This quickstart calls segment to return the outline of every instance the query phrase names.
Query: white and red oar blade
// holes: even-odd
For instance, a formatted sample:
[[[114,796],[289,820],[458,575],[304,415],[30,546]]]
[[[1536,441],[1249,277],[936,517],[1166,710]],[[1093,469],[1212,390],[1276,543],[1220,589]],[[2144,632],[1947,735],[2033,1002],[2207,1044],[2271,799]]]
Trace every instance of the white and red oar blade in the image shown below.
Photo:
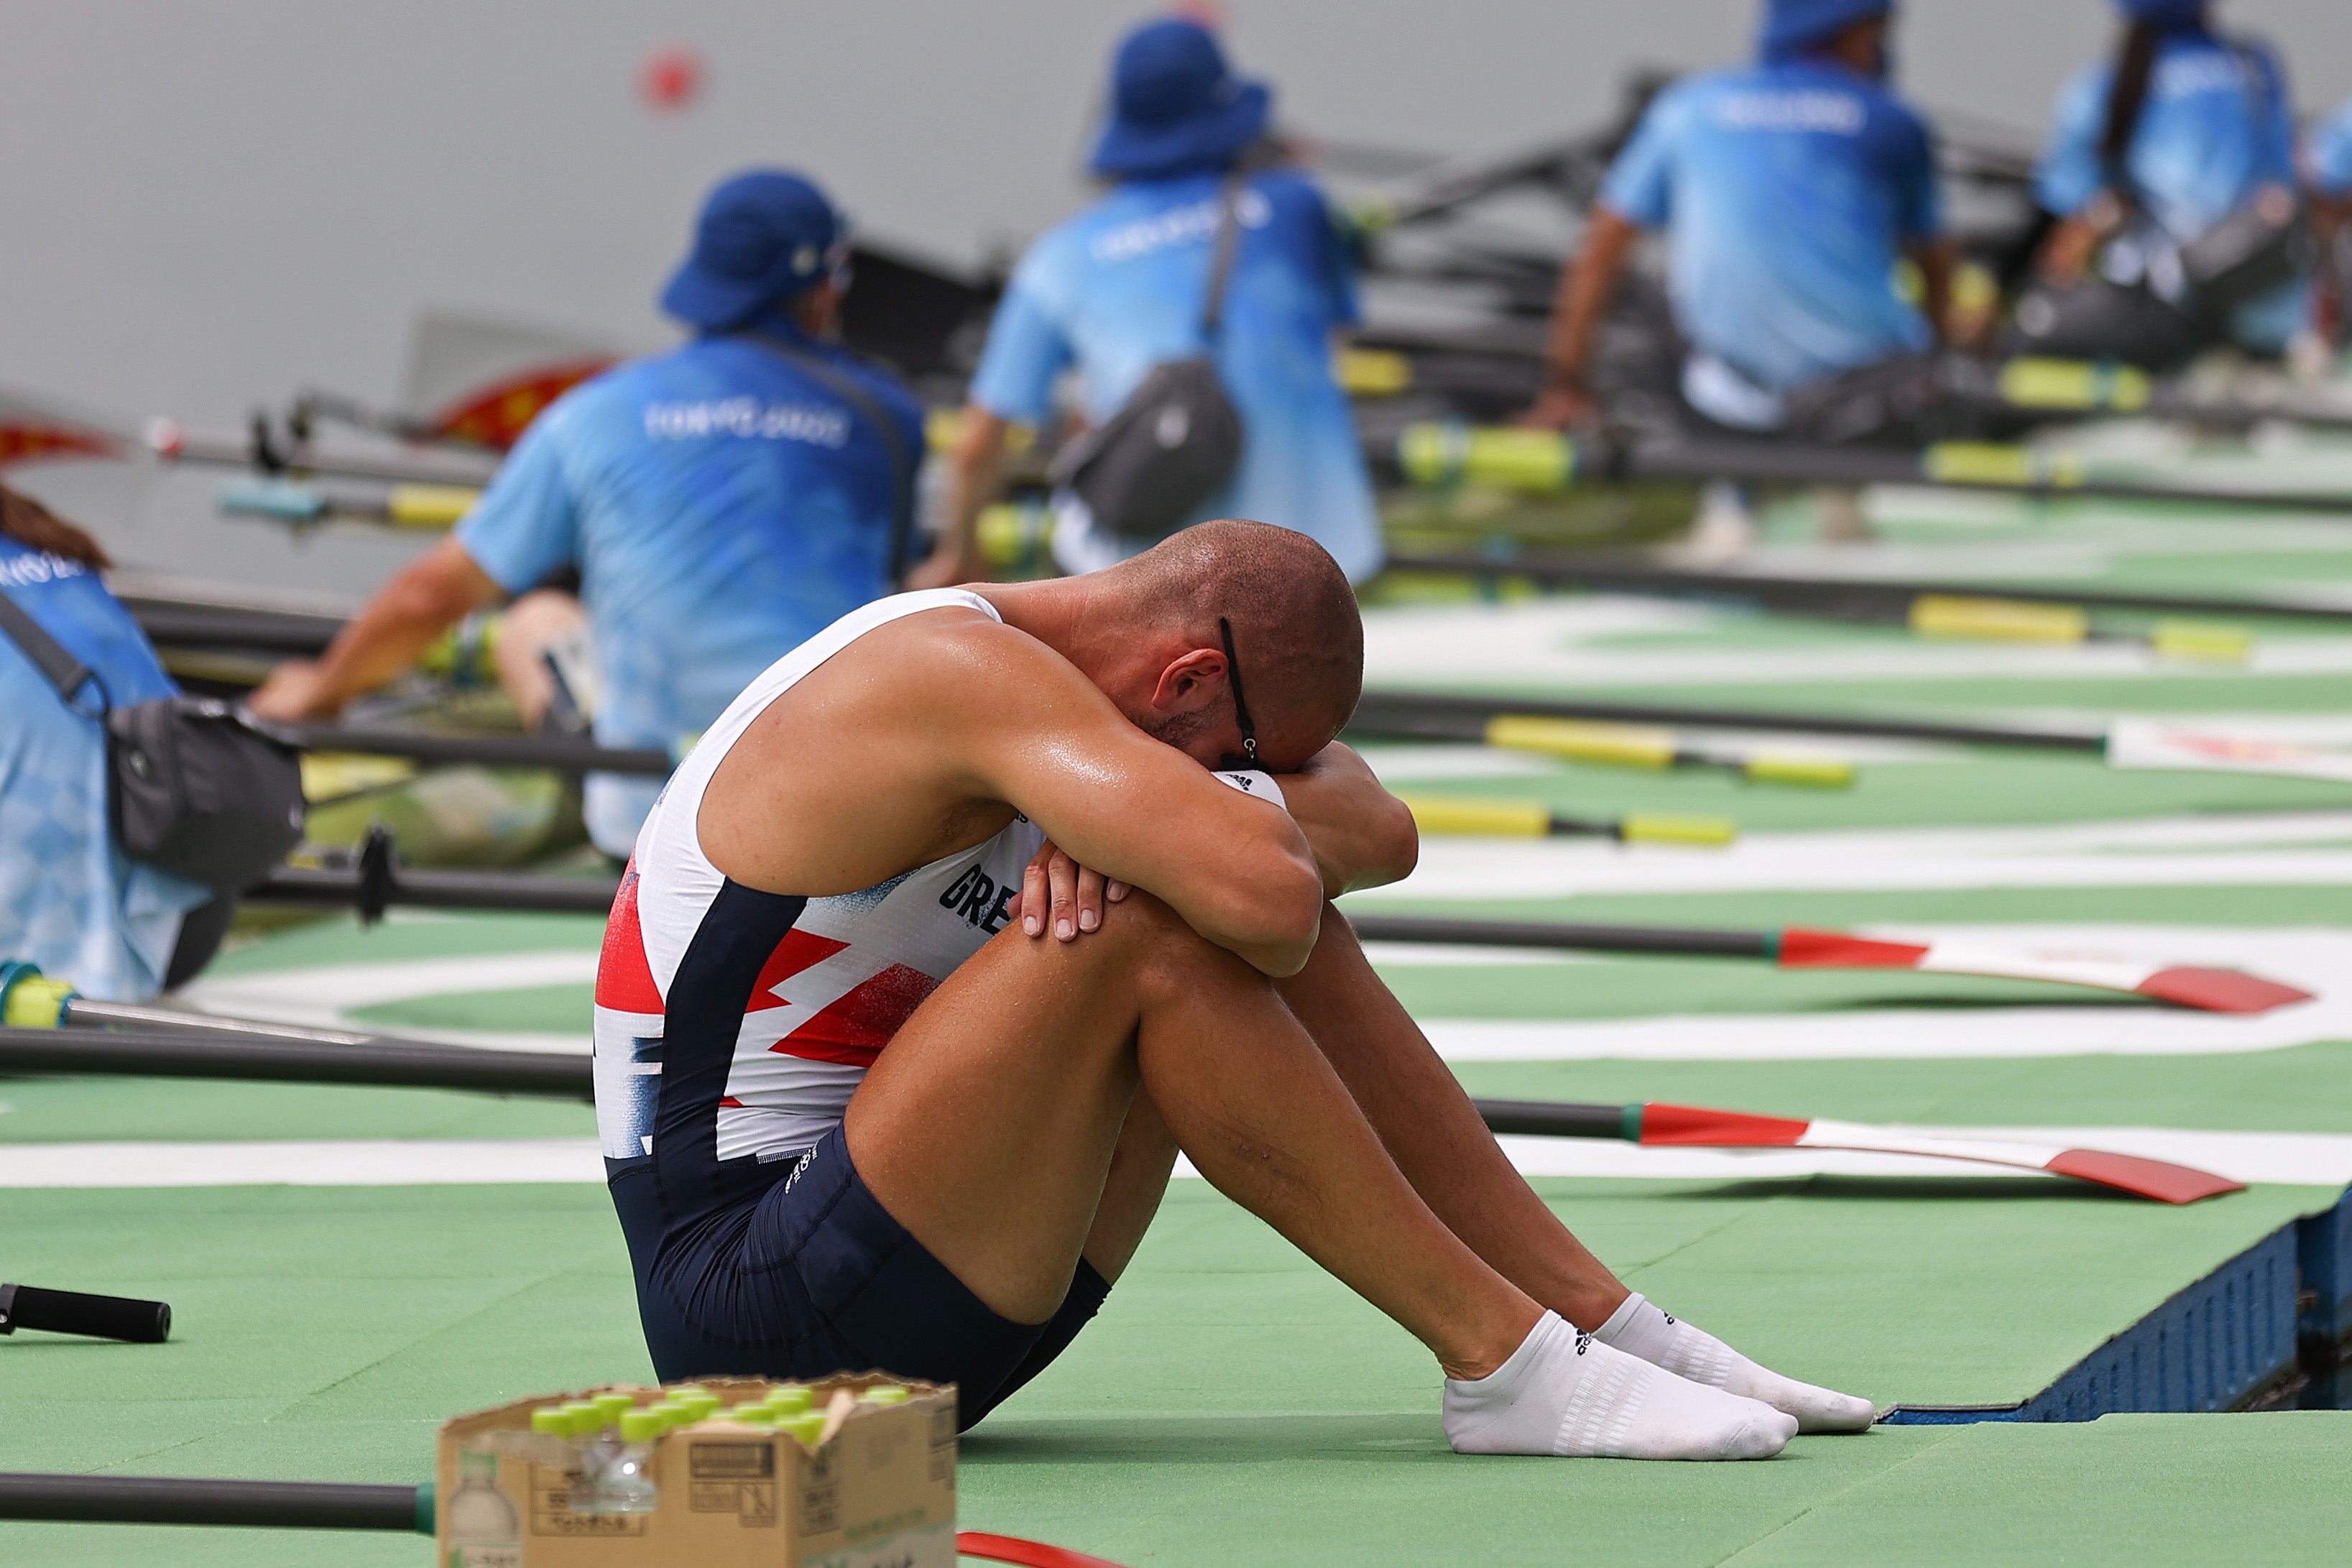
[[[2168,1204],[2185,1205],[2216,1195],[2244,1190],[2245,1184],[2214,1173],[2160,1161],[2096,1150],[2071,1149],[2060,1152],[2042,1168],[2055,1174],[2072,1177]]]
[[[2264,1012],[2279,1006],[2314,1000],[2312,994],[2236,970],[2180,966],[2158,970],[2137,988],[2139,994],[2179,1005],[2217,1012],[2249,1014]]]
[[[1778,963],[1786,968],[1898,968],[1927,973],[2042,981],[2132,994],[2200,1010],[2246,1014],[2313,999],[2308,993],[2238,971],[2187,966],[2160,966],[2142,960],[2107,955],[2024,952],[1965,941],[1937,941],[1925,945],[1876,940],[1838,932],[1790,928],[1778,934]]]
[[[2103,1151],[1867,1125],[1826,1119],[1805,1121],[1652,1102],[1643,1105],[1639,1142],[1645,1146],[1747,1148],[1808,1148],[1953,1160],[2071,1177],[2159,1202],[2179,1205],[2243,1189],[2243,1184],[2213,1173],[2165,1162]]]

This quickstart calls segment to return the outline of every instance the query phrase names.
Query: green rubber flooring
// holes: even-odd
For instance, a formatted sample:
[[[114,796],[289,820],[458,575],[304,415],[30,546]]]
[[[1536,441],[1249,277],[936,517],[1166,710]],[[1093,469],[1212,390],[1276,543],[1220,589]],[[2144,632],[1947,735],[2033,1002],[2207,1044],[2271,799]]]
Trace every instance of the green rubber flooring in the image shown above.
[[[1200,1182],[1184,1181],[1106,1310],[1066,1358],[965,1442],[961,1522],[1093,1551],[1126,1565],[1323,1565],[2340,1562],[2352,1533],[2352,1413],[2114,1417],[2081,1426],[1903,1427],[1799,1441],[1772,1463],[1709,1467],[1459,1458],[1443,1448],[1435,1368],[1402,1333]],[[0,1277],[170,1299],[179,1336],[163,1348],[0,1338],[0,1468],[385,1480],[422,1479],[438,1420],[511,1397],[646,1373],[617,1232],[601,1189],[582,1184],[26,1188],[0,1192]],[[1773,1366],[1894,1404],[2000,1403],[2035,1394],[2116,1331],[2336,1190],[2279,1184],[2178,1210],[2032,1177],[1815,1176],[1772,1179],[1538,1178],[1544,1195],[1630,1282]],[[1718,773],[1628,773],[1487,754],[1393,778],[1419,793],[1540,799],[1574,815],[1646,810],[1730,816],[1750,835],[1819,834],[1823,857],[1860,853],[1840,837],[1925,828],[1989,835],[1951,851],[2030,868],[2039,850],[1998,837],[2011,829],[2163,823],[2253,828],[2300,813],[2220,878],[2194,842],[2092,850],[2079,878],[1915,886],[1916,845],[1872,841],[1885,878],[1740,885],[1637,875],[1531,892],[1505,856],[1491,884],[1351,900],[1354,910],[1727,927],[2021,924],[2309,936],[2352,929],[2352,880],[2298,877],[2297,858],[2352,847],[2352,784],[2217,774],[2112,772],[2090,758],[1962,748],[1868,749],[1858,785],[1840,793],[1744,786]],[[1628,957],[1511,963],[1382,953],[1383,974],[1431,1027],[1503,1019],[1580,1028],[1673,1016],[1703,1038],[1884,1020],[1887,1052],[1824,1058],[1725,1047],[1710,1060],[1590,1055],[1456,1065],[1475,1092],[1583,1100],[1660,1100],[1862,1121],[2352,1134],[2352,1029],[2319,1029],[2263,1048],[1911,1057],[1891,1047],[1924,1019],[1997,1038],[2019,1017],[2142,1018],[2144,1005],[2049,985],[1898,973],[1781,973],[1760,964]],[[1376,683],[2085,725],[2110,712],[2352,719],[2352,672],[2329,664],[2339,630],[2265,626],[2278,668],[1969,663],[1927,671],[1903,634],[1679,606],[1671,624],[1569,624],[1559,646],[1620,675],[1555,680],[1516,663]],[[1873,500],[1885,545],[1832,563],[1887,574],[2230,593],[2343,591],[2352,584],[2352,525],[1894,493]],[[585,1035],[593,919],[404,916],[365,931],[340,920],[285,930],[224,955],[206,979],[327,1005],[325,972],[407,975],[346,1016],[385,1031]],[[586,1107],[417,1090],[58,1079],[0,1080],[0,1146],[363,1140],[587,1140]],[[0,1563],[423,1565],[432,1552],[417,1538],[0,1524]],[[2334,483],[2347,448],[2317,443],[2284,456],[2193,458],[2214,477]],[[1798,508],[1768,518],[1765,567],[1812,572]],[[1665,681],[1624,677],[1625,661],[1708,659]],[[1425,606],[1373,614],[1375,652]],[[1775,658],[1793,673],[1758,682],[1730,661]],[[2151,855],[2172,869],[2134,879],[2107,869]]]

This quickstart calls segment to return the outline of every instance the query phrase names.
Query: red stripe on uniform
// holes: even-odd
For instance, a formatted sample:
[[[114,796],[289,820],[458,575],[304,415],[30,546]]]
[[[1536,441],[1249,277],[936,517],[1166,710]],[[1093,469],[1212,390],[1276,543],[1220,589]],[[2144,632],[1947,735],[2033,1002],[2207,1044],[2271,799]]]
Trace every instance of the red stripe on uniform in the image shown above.
[[[625,871],[611,910],[601,950],[593,999],[596,1005],[627,1013],[660,1015],[665,1005],[646,956],[637,901],[638,874],[633,858]]]
[[[769,957],[755,982],[746,1005],[747,1013],[785,1005],[786,1001],[774,989],[793,976],[846,948],[849,943],[795,928],[788,931]]]
[[[868,1066],[939,984],[933,977],[903,964],[893,963],[824,1008],[789,1036],[769,1047],[773,1052],[811,1059],[861,1066]]]

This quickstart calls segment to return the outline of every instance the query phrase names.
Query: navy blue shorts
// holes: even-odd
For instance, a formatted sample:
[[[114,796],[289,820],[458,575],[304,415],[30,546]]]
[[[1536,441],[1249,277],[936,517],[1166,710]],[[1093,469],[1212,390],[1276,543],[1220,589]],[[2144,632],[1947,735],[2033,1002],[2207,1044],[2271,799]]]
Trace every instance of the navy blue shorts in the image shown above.
[[[644,1165],[618,1170],[609,1184],[630,1249],[646,1341],[664,1383],[722,1374],[807,1379],[870,1369],[959,1386],[959,1427],[967,1429],[1050,1363],[1097,1311],[1110,1287],[1083,1258],[1060,1310],[1042,1326],[1017,1323],[997,1315],[911,1237],[865,1187],[837,1128],[800,1161],[727,1161],[724,1176],[760,1186],[754,1194],[683,1226],[665,1223],[652,1171]]]

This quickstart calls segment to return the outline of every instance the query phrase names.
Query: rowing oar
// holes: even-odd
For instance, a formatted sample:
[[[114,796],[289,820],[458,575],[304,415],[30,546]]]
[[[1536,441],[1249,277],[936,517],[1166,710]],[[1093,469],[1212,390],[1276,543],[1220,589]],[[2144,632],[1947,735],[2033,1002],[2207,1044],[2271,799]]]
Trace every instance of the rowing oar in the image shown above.
[[[1627,436],[1573,437],[1545,430],[1430,423],[1408,426],[1398,437],[1392,464],[1408,481],[1433,489],[1474,484],[1537,494],[1559,493],[1581,483],[1635,479],[1742,480],[1769,483],[1929,486],[2050,499],[2095,499],[2189,503],[2210,507],[2338,514],[2352,512],[2352,490],[2288,491],[2102,478],[2079,458],[2017,445],[1946,442],[1916,450],[1883,450],[1778,441]]]
[[[66,1522],[380,1531],[436,1535],[436,1486],[103,1475],[0,1472],[0,1519]],[[1027,1568],[1120,1568],[1108,1560],[1043,1542],[966,1530],[957,1535],[957,1554]]]
[[[332,520],[362,521],[408,529],[440,531],[452,527],[470,510],[482,493],[479,486],[442,483],[395,482],[379,496],[359,497],[324,490],[305,482],[278,479],[226,485],[219,493],[218,507],[226,515],[257,516],[306,527]]]
[[[2042,981],[2130,994],[2206,1012],[2256,1013],[2313,998],[2301,990],[2235,970],[2156,963],[2126,957],[2040,953],[1967,942],[1906,943],[1798,927],[1765,931],[1608,925],[1350,914],[1350,923],[1364,941],[1615,952],[1755,960],[1787,969],[1905,969],[1922,973]],[[284,869],[248,890],[247,899],[382,910],[394,905],[602,914],[609,910],[616,887],[601,881],[498,873],[408,870],[394,865],[388,854],[363,852],[360,868]],[[11,1022],[47,1022],[36,1014],[19,1019],[0,989],[0,1015]]]
[[[1535,837],[1600,837],[1628,844],[1646,843],[1723,847],[1737,840],[1738,826],[1727,818],[1633,812],[1615,819],[1584,819],[1559,816],[1543,802],[1407,795],[1399,796],[1412,813],[1418,831],[1424,835]]]
[[[587,1056],[478,1049],[348,1034],[341,1044],[320,1042],[333,1033],[148,1009],[128,1009],[147,1017],[173,1016],[174,1026],[117,1030],[100,1021],[124,1016],[125,1009],[70,1009],[63,1022],[100,1027],[43,1028],[0,1026],[0,1071],[301,1082],[439,1089],[579,1100],[593,1099],[592,1064]],[[2177,1166],[2104,1152],[1919,1135],[1831,1121],[1801,1121],[1655,1104],[1622,1106],[1484,1100],[1473,1103],[1496,1133],[1622,1139],[1648,1145],[1843,1149],[1964,1159],[2070,1175],[2177,1204],[2236,1189],[2240,1184]]]
[[[2352,605],[2013,585],[1879,579],[1806,578],[1752,573],[1676,568],[1623,555],[1409,553],[1389,557],[1395,570],[1524,580],[1550,586],[1574,586],[1671,598],[1725,601],[1780,613],[1847,622],[1907,626],[1923,635],[2069,644],[2102,640],[2091,619],[2096,610],[2144,612],[2165,616],[2135,640],[2166,656],[2242,662],[2251,651],[2252,635],[2239,626],[2169,618],[2176,616],[2295,619],[2337,624],[2352,621]]]
[[[1784,969],[1900,969],[1921,973],[2042,981],[2131,994],[2200,1011],[2251,1014],[2314,999],[2306,992],[2236,970],[2159,963],[2123,957],[2028,952],[1970,942],[1899,942],[1799,927],[1756,931],[1502,921],[1350,914],[1350,922],[1362,940],[1759,960]]]
[[[1454,694],[1367,690],[1349,723],[1351,735],[1521,747],[1528,737],[1544,733],[1534,721],[1563,720],[1620,725],[1656,725],[1881,738],[2090,755],[2115,768],[2233,772],[2352,782],[2352,753],[2190,728],[2158,720],[2118,719],[2103,731],[2011,728],[1917,720],[1536,698],[1494,698]]]
[[[240,440],[191,435],[170,418],[153,418],[133,432],[130,421],[85,414],[47,399],[0,389],[0,468],[13,462],[66,458],[143,459],[253,469],[267,474],[292,473],[421,485],[480,485],[489,479],[495,465],[320,454],[303,448],[284,449],[271,437],[266,418],[257,416],[247,438]]]
[[[1647,1147],[1798,1148],[1862,1152],[1951,1159],[2067,1176],[2164,1203],[2179,1205],[2244,1189],[2244,1184],[2188,1166],[2104,1151],[2001,1140],[1924,1134],[1826,1119],[1795,1120],[1654,1102],[1614,1105],[1480,1099],[1473,1102],[1495,1133],[1622,1140]]]

